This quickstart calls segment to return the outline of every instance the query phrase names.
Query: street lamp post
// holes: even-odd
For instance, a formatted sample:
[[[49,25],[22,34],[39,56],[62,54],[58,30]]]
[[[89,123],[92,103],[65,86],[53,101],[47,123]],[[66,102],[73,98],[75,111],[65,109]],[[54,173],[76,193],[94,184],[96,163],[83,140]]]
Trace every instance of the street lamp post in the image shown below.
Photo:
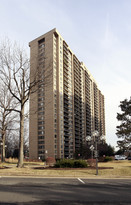
[[[92,145],[90,146],[91,154],[91,158],[93,161],[93,158],[94,146]]]
[[[98,149],[97,145],[99,136],[99,133],[96,129],[92,134],[92,136],[94,140],[93,140],[95,144],[95,151],[96,165],[96,175],[98,175]]]
[[[90,149],[92,152],[92,154],[94,149],[94,156],[96,159],[96,175],[98,175],[98,145],[97,147],[98,143],[99,139],[100,141],[99,137],[99,133],[96,129],[92,134],[92,136],[88,136],[86,137],[86,141],[91,142],[92,140],[92,146],[91,144]]]

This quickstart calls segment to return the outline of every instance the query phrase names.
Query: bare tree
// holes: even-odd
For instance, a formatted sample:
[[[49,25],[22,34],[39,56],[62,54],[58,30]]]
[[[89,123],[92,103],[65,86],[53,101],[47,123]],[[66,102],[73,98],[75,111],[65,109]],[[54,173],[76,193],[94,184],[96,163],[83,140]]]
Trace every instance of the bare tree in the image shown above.
[[[9,132],[10,128],[11,130],[13,126],[12,125],[16,117],[13,113],[12,115],[12,111],[11,111],[13,107],[14,103],[13,102],[13,98],[10,94],[7,88],[8,87],[5,87],[1,82],[0,87],[1,87],[0,92],[0,130],[2,141],[2,146],[1,144],[2,150],[2,156],[1,161],[4,162],[5,160],[5,144],[7,131]]]
[[[1,43],[0,48],[0,78],[1,80],[8,89],[11,95],[15,100],[15,107],[7,110],[10,111],[14,111],[18,114],[19,114],[20,119],[19,124],[20,129],[19,136],[19,152],[18,167],[23,167],[23,158],[24,152],[23,148],[24,142],[24,134],[25,116],[27,116],[26,109],[30,95],[37,91],[38,91],[40,86],[48,87],[51,86],[53,81],[49,80],[52,75],[53,67],[53,65],[51,61],[48,66],[49,67],[44,70],[38,65],[37,69],[30,75],[30,62],[28,57],[24,49],[22,48],[17,44],[16,43],[12,44],[11,43],[7,38],[5,41]],[[33,110],[34,113],[38,111],[39,110]],[[36,62],[38,57],[39,56],[36,56]],[[48,101],[49,101],[50,104],[50,98]],[[43,74],[44,71],[44,75]]]
[[[18,151],[19,145],[19,137],[18,139],[19,133],[19,127],[15,129],[11,129],[7,130],[6,135],[6,143],[7,147],[6,148],[6,156],[7,158],[12,157],[13,157],[14,150],[17,149]],[[18,125],[18,121],[17,123],[16,121],[15,126],[16,128],[16,122]]]
[[[24,134],[24,123],[25,107],[28,100],[32,89],[36,86],[37,76],[38,75],[34,75],[34,78],[32,82],[30,82],[30,76],[29,67],[30,65],[28,56],[26,54],[24,49],[23,49],[15,43],[13,45],[7,38],[0,46],[0,75],[1,79],[6,87],[7,87],[12,97],[15,99],[16,103],[16,107],[14,108],[8,109],[8,111],[14,111],[18,113],[20,117],[20,123],[19,144],[19,150],[18,167],[23,167],[23,154]]]
[[[6,151],[6,157],[13,157],[18,158],[19,142],[19,130],[18,123],[16,120],[15,125],[15,130],[14,127],[12,130],[12,128],[7,130],[6,135],[6,146],[7,144]],[[25,119],[24,124],[25,125],[24,130],[24,156],[28,157],[29,149],[29,135],[28,137],[29,132],[27,119]],[[11,126],[13,127],[13,125]]]

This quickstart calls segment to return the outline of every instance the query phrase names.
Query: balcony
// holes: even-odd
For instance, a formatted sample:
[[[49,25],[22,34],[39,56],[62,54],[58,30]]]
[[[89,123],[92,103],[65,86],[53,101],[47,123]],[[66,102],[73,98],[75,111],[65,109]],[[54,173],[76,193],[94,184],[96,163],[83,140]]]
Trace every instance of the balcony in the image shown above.
[[[64,133],[64,137],[66,140],[69,136],[69,134],[68,133]]]
[[[68,101],[64,102],[64,108],[68,110],[68,102],[66,102]]]
[[[64,116],[64,123],[68,123],[69,117]]]
[[[65,146],[69,146],[69,138],[67,138],[69,137],[65,138],[64,142],[65,140]]]
[[[68,94],[68,87],[66,86],[68,86],[65,82],[64,84],[64,92],[65,90]]]

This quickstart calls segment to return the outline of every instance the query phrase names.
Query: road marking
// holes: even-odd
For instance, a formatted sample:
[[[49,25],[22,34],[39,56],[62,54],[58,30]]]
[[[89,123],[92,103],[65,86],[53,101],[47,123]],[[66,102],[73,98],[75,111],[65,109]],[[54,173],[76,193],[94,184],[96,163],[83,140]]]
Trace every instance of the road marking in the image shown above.
[[[85,184],[86,183],[79,178],[77,178],[81,183]]]

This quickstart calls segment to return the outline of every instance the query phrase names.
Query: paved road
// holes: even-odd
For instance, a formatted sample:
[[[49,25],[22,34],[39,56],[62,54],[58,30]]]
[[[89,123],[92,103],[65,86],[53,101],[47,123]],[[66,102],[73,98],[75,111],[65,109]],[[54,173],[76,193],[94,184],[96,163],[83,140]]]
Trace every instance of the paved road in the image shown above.
[[[35,205],[39,204],[50,205],[69,205],[67,204],[76,205],[80,205],[84,204],[91,205],[100,205],[98,204],[105,205],[131,205],[131,179],[76,179],[78,178],[71,179],[63,178],[65,179],[60,178],[56,179],[57,178],[27,178],[13,177],[9,178],[5,177],[0,177],[0,204],[5,205],[9,205],[7,204],[14,205],[18,204],[21,205]]]

